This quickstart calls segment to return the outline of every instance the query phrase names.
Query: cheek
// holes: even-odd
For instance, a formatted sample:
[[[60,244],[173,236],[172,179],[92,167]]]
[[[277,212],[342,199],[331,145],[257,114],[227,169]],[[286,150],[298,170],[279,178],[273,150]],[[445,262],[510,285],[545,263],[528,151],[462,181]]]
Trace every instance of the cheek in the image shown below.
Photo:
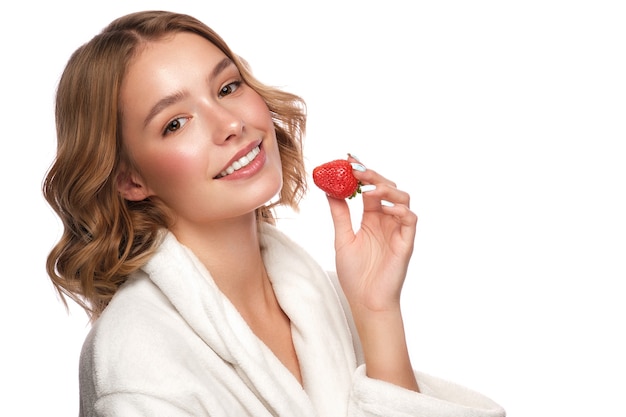
[[[187,184],[191,184],[193,178],[202,175],[206,172],[206,167],[200,157],[201,153],[200,150],[193,148],[175,148],[162,149],[147,153],[140,163],[140,166],[148,187],[154,192],[158,194],[165,192],[169,188],[181,189]]]
[[[253,90],[250,90],[250,93],[247,98],[247,102],[245,106],[246,112],[243,117],[246,122],[250,122],[257,126],[267,129],[273,129],[273,120],[269,109],[263,98]]]

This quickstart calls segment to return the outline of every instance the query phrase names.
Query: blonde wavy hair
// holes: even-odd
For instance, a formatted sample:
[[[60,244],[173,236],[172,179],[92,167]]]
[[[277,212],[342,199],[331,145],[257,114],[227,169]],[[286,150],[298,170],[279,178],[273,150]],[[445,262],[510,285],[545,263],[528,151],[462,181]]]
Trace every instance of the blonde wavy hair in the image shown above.
[[[157,40],[174,32],[192,32],[209,40],[236,64],[244,81],[264,98],[273,117],[283,168],[283,187],[276,202],[257,209],[257,221],[274,222],[272,208],[276,205],[286,205],[296,210],[307,188],[302,146],[306,122],[306,105],[300,97],[263,84],[254,77],[244,61],[233,53],[221,37],[206,25],[191,16],[162,11],[148,11],[130,14],[115,20],[98,35],[75,51],[69,60],[58,85],[56,103],[57,155],[43,183],[43,195],[63,222],[63,235],[47,257],[47,271],[66,308],[68,297],[80,305],[87,313],[91,321],[97,319],[118,289],[132,272],[143,266],[157,247],[162,230],[171,224],[166,211],[149,199],[136,202],[124,200],[117,190],[116,177],[121,164],[125,159],[120,127],[121,111],[119,104],[120,87],[129,62],[143,43]]]

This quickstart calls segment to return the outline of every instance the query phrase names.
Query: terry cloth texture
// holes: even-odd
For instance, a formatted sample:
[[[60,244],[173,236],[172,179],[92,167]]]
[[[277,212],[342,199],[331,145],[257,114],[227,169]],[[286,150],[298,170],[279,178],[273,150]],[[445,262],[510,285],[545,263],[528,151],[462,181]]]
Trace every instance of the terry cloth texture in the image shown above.
[[[481,394],[422,373],[416,373],[422,392],[416,393],[366,376],[360,345],[343,295],[334,275],[326,273],[305,251],[274,227],[264,223],[261,235],[264,261],[279,303],[291,321],[293,341],[300,364],[303,381],[303,387],[266,345],[256,336],[236,309],[218,288],[207,270],[192,252],[168,233],[150,261],[123,285],[93,327],[85,341],[80,362],[80,417],[182,416],[241,417],[375,417],[425,416],[432,417],[501,417],[505,415],[501,407]]]

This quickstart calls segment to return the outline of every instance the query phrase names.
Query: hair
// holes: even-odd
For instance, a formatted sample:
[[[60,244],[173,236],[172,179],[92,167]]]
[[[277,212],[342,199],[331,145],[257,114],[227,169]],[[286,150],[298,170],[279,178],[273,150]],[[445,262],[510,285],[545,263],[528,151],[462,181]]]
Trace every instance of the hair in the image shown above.
[[[263,84],[252,75],[245,61],[233,53],[221,37],[210,28],[191,16],[162,11],[144,11],[130,14],[114,20],[99,34],[76,50],[70,58],[59,81],[56,98],[57,155],[43,183],[43,195],[62,221],[63,231],[61,238],[48,255],[46,269],[66,309],[68,297],[83,308],[91,321],[95,321],[130,274],[145,264],[159,244],[162,230],[170,225],[172,220],[164,208],[150,199],[135,202],[126,200],[118,192],[116,178],[120,165],[126,158],[120,130],[121,110],[119,103],[120,88],[129,63],[143,44],[177,32],[190,32],[200,35],[218,47],[238,68],[244,82],[263,97],[272,115],[282,163],[283,185],[278,200],[256,210],[257,221],[274,223],[273,206],[285,205],[295,209],[307,189],[302,144],[306,122],[306,105],[300,97]]]

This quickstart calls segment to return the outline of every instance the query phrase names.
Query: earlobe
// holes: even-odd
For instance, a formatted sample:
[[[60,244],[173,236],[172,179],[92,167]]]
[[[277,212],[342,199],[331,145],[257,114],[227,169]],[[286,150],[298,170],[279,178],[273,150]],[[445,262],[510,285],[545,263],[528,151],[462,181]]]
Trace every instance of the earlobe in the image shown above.
[[[130,170],[125,166],[118,171],[116,180],[118,191],[123,198],[130,201],[140,201],[145,199],[150,196],[149,192],[138,175]]]

